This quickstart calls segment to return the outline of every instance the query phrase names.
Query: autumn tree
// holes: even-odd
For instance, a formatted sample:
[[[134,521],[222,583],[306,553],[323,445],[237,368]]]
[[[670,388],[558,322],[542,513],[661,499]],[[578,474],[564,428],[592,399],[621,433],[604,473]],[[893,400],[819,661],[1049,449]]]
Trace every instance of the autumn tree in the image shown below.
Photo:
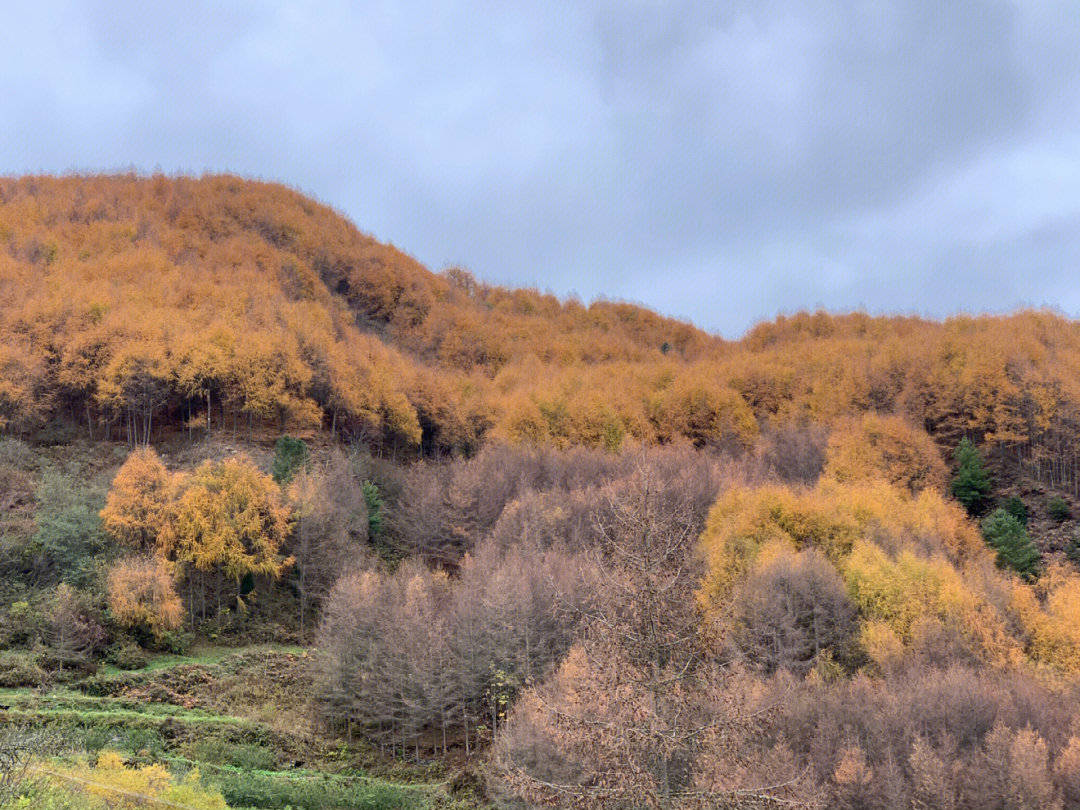
[[[149,446],[152,434],[154,417],[168,401],[172,394],[171,371],[162,346],[155,342],[145,341],[124,346],[111,359],[99,383],[97,394],[98,402],[115,417],[123,420],[127,430],[128,441],[133,446]]]
[[[241,455],[221,462],[205,461],[182,483],[172,519],[160,540],[160,549],[168,558],[188,565],[200,572],[218,571],[235,581],[237,602],[241,604],[241,583],[246,575],[257,575],[277,579],[293,561],[279,553],[290,529],[290,509],[283,501],[280,489],[271,478],[258,470],[246,456]]]
[[[164,631],[176,629],[181,625],[183,618],[183,605],[175,589],[173,565],[160,557],[130,557],[115,564],[109,573],[107,583],[109,610],[121,626],[145,630],[155,637],[160,636]]]
[[[946,481],[946,469],[937,447],[926,433],[898,417],[867,414],[859,420],[838,428],[829,439],[825,475],[841,482],[856,482],[880,478],[894,485],[902,486],[914,492],[927,488],[943,491]]]
[[[851,656],[855,611],[848,598],[845,584],[835,569],[820,552],[811,548],[797,552],[782,546],[761,555],[733,598],[732,636],[735,644],[751,661],[769,672],[784,668],[803,674],[826,653],[834,660],[843,660]]]
[[[758,434],[758,425],[752,412],[740,394],[722,383],[712,371],[698,368],[679,376],[663,394],[659,409],[659,429],[664,438],[686,437],[697,446],[716,445],[729,441],[737,446],[750,447]]]
[[[355,478],[349,460],[337,450],[325,464],[308,471],[302,470],[295,476],[288,490],[288,496],[293,508],[294,524],[289,549],[295,561],[294,579],[298,593],[299,624],[301,637],[305,637],[311,612],[320,602],[340,575],[363,559],[368,536],[369,516],[363,490]]]
[[[130,454],[115,476],[107,497],[105,508],[100,512],[105,530],[115,539],[132,550],[144,552],[154,551],[159,536],[167,524],[173,496],[173,479],[152,447],[138,448]]]
[[[753,773],[744,733],[769,713],[747,696],[731,701],[742,685],[733,672],[714,666],[705,653],[701,616],[695,608],[694,592],[700,577],[688,507],[684,502],[661,506],[665,484],[649,466],[643,464],[631,484],[607,491],[608,507],[598,519],[601,544],[595,559],[594,606],[584,609],[582,639],[550,680],[525,692],[496,750],[496,769],[510,790],[528,801],[565,806],[598,807],[651,806],[666,808],[722,803],[736,806],[799,802],[797,771],[784,769],[781,777]]]
[[[93,615],[85,596],[66,583],[61,583],[57,588],[48,607],[48,639],[55,654],[59,672],[63,673],[65,666],[76,666],[86,662],[90,656],[105,643],[106,633]]]

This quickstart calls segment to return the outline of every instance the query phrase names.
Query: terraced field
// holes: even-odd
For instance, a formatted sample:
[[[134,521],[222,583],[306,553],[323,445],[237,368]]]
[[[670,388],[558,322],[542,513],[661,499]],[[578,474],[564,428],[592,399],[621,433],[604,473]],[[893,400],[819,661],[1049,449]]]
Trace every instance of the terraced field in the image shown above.
[[[44,692],[34,689],[0,689],[0,724],[53,731],[65,750],[53,763],[59,765],[83,758],[93,761],[102,751],[116,751],[132,764],[160,763],[178,776],[197,769],[201,783],[218,789],[232,808],[287,808],[461,808],[477,806],[475,794],[457,781],[447,781],[437,768],[371,766],[373,752],[324,737],[312,728],[305,706],[296,705],[297,681],[305,677],[306,654],[301,648],[261,647],[244,649],[210,648],[191,656],[159,656],[138,672],[104,669],[86,680]],[[289,703],[277,703],[280,691],[292,692]]]

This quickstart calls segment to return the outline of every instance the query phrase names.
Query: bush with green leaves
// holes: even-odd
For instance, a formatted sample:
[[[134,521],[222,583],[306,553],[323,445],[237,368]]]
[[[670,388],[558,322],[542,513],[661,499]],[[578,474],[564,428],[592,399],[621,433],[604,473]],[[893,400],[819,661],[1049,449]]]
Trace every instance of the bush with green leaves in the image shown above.
[[[221,791],[229,805],[235,807],[270,808],[292,807],[307,810],[326,810],[330,808],[366,808],[370,810],[401,810],[405,808],[420,808],[427,804],[422,790],[412,786],[395,784],[359,777],[342,777],[330,775],[295,775],[284,772],[245,771],[223,768],[206,770],[204,780]]]
[[[130,671],[145,668],[149,662],[149,654],[130,638],[124,638],[113,644],[106,652],[104,660],[122,670]]]
[[[1070,539],[1064,550],[1067,558],[1078,565],[1080,565],[1080,534],[1074,533]]]
[[[1054,520],[1058,522],[1063,522],[1071,517],[1071,509],[1068,503],[1059,495],[1055,495],[1049,499],[1047,507],[1048,515]]]
[[[133,727],[125,730],[122,736],[121,747],[135,756],[144,756],[159,757],[164,751],[164,742],[159,730],[140,727]]]
[[[266,746],[255,744],[235,744],[219,739],[205,739],[196,742],[192,748],[192,755],[195,760],[219,766],[229,766],[248,771],[269,771],[277,768],[277,757],[273,750]]]
[[[1041,554],[1022,523],[1003,508],[999,508],[984,519],[982,523],[982,532],[987,544],[997,552],[997,563],[999,567],[1012,569],[1018,572],[1026,579],[1032,579],[1038,575],[1041,561]]]
[[[956,449],[954,456],[957,466],[957,472],[951,483],[951,493],[967,510],[971,515],[979,514],[986,508],[992,488],[989,474],[986,470],[978,450],[968,437],[964,437]]]
[[[27,652],[5,651],[0,653],[0,688],[37,687],[46,684],[49,680],[49,674],[41,665],[39,658],[36,654]]]
[[[6,612],[6,616],[0,613],[0,643],[4,646],[31,646],[42,638],[45,627],[45,617],[37,606],[25,600],[16,600],[9,605]]]

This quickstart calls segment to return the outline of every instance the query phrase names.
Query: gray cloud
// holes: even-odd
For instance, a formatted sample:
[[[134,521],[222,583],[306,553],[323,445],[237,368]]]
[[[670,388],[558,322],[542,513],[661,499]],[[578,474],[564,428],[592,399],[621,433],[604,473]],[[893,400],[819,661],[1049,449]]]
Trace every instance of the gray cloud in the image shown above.
[[[461,263],[491,281],[636,300],[733,337],[761,318],[803,307],[949,314],[962,309],[998,310],[1026,303],[1080,310],[1080,287],[1070,280],[1080,254],[1080,7],[1064,2],[815,2],[470,4],[201,2],[186,5],[55,1],[11,8],[0,37],[0,172],[139,167],[172,171],[226,170],[290,183],[343,210],[362,228],[411,252],[434,269]]]

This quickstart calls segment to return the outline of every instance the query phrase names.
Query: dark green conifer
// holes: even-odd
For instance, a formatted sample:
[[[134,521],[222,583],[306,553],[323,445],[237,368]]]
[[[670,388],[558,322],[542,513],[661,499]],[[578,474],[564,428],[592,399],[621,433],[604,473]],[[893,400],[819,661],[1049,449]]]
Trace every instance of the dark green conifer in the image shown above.
[[[1032,579],[1038,575],[1041,561],[1041,554],[1022,523],[1003,508],[999,508],[985,518],[982,524],[982,532],[987,544],[997,552],[997,563],[999,567],[1016,569],[1025,579]]]
[[[987,504],[991,490],[990,478],[977,449],[968,437],[964,437],[956,449],[954,457],[958,466],[957,473],[951,484],[951,493],[972,515],[980,514]]]

